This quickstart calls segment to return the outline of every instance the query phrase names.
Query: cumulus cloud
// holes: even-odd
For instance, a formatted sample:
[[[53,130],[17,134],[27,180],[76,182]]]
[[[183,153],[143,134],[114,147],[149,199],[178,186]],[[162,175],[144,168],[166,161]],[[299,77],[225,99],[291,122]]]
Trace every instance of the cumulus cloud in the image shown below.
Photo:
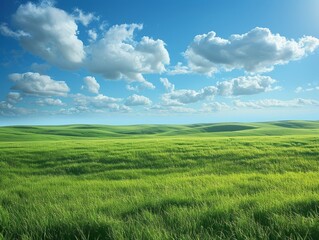
[[[148,98],[144,96],[135,94],[132,94],[134,95],[128,97],[125,102],[125,105],[128,106],[143,106],[152,104],[152,101]]]
[[[9,92],[7,95],[7,102],[10,104],[14,104],[22,100],[22,97],[20,93],[16,92]]]
[[[55,113],[57,114],[61,114],[70,115],[82,113],[87,112],[89,112],[89,108],[80,106],[76,106],[78,107],[62,108],[57,112]]]
[[[175,113],[192,113],[196,112],[196,110],[192,108],[188,107],[180,106],[168,106],[158,105],[154,105],[147,109],[149,111],[154,111],[158,113],[170,114]]]
[[[177,65],[172,68],[168,73],[171,75],[186,74],[191,73],[191,72],[188,66],[183,65],[181,62],[178,62]]]
[[[233,102],[234,106],[238,107],[251,108],[259,109],[263,108],[284,107],[293,107],[314,106],[319,106],[319,101],[311,99],[306,99],[299,98],[295,99],[289,100],[267,99],[255,101],[246,101],[236,100]]]
[[[216,87],[212,86],[208,86],[203,88],[198,91],[186,89],[176,90],[169,93],[166,93],[162,95],[162,100],[164,105],[176,106],[193,103],[197,102],[216,95],[218,89]]]
[[[83,61],[85,57],[85,53],[82,41],[78,39],[77,35],[78,27],[73,17],[64,11],[55,7],[51,4],[36,4],[29,2],[25,4],[20,5],[13,17],[13,21],[19,30],[15,32],[11,30],[4,24],[1,25],[0,30],[3,35],[9,36],[18,39],[23,48],[35,55],[36,55],[44,59],[48,62],[63,68],[74,68],[79,66]]]
[[[168,87],[171,86],[171,91],[162,95],[162,100],[164,105],[168,105],[175,106],[193,103],[204,100],[208,98],[212,98],[217,95],[225,96],[229,96],[250,95],[274,90],[279,88],[271,86],[277,81],[268,76],[255,75],[253,76],[244,76],[236,78],[226,81],[219,82],[214,86],[208,86],[201,89],[197,91],[188,89],[174,90],[174,84],[172,87],[167,79],[161,79],[161,82]]]
[[[153,84],[149,84],[149,86],[147,81],[146,84],[147,82],[146,86],[143,82],[143,84],[139,84],[138,82],[133,83],[133,82],[126,84],[126,89],[130,91],[134,91],[139,92],[145,89],[155,89],[155,87]]]
[[[9,75],[9,79],[14,82],[13,90],[21,91],[23,94],[27,94],[41,96],[66,96],[70,89],[64,81],[57,81],[53,80],[50,76],[45,75],[41,75],[37,73],[32,72],[22,73],[23,74],[15,73]]]
[[[15,105],[22,100],[22,97],[20,93],[16,92],[9,92],[5,101],[0,101],[0,116],[10,116],[25,115],[34,112],[33,110],[28,109],[20,107],[16,107]]]
[[[228,96],[249,95],[256,94],[273,90],[279,88],[273,88],[272,85],[277,81],[268,76],[255,75],[253,76],[244,76],[232,79],[228,81],[218,82],[216,86],[218,89],[218,94],[224,96]]]
[[[45,105],[52,106],[63,106],[64,104],[60,99],[46,98],[42,99],[40,99],[36,101],[37,104],[41,106],[47,106]]]
[[[99,95],[93,97],[80,94],[77,94],[72,96],[73,100],[74,100],[75,106],[63,110],[61,113],[65,114],[69,114],[87,112],[93,112],[97,113],[100,112],[105,112],[105,110],[111,111],[114,112],[128,112],[131,110],[129,107],[122,104],[120,103],[124,100],[120,98],[115,98],[103,95],[104,94],[97,94]]]
[[[98,95],[93,97],[87,96],[81,94],[77,94],[73,96],[72,96],[74,101],[77,106],[85,107],[104,108],[113,108],[111,107],[115,105],[111,105],[122,101],[122,99],[120,98],[115,98],[103,95],[104,94],[98,94]]]
[[[2,23],[0,26],[0,33],[5,36],[14,38],[19,39],[21,37],[27,37],[30,35],[21,30],[16,31],[12,31],[8,26],[6,23]]]
[[[105,20],[104,20],[100,23],[99,28],[99,30],[103,32],[105,32],[108,27],[109,27],[109,23]]]
[[[81,22],[84,26],[88,26],[93,20],[98,20],[98,17],[94,16],[94,14],[92,13],[86,13],[88,14],[84,13],[81,9],[76,8],[74,11],[74,12],[73,16],[74,20]]]
[[[175,113],[192,113],[196,112],[196,110],[192,108],[180,106],[171,106],[166,110],[170,113],[172,112]]]
[[[5,116],[10,117],[20,115],[26,115],[34,112],[34,110],[24,108],[20,107],[17,107],[7,101],[0,101],[0,116]]]
[[[130,91],[139,91],[140,90],[139,86],[134,86],[130,84],[128,84],[127,86],[126,84],[126,89]]]
[[[137,81],[150,88],[154,88],[154,85],[144,79],[143,74],[154,73],[160,73],[165,71],[165,65],[170,63],[169,55],[165,47],[165,43],[161,40],[155,40],[145,36],[139,41],[134,41],[134,31],[143,29],[141,24],[124,24],[112,26],[105,34],[104,37],[90,46],[88,51],[90,52],[87,64],[90,71],[101,74],[107,79],[125,79],[131,81]]]
[[[13,110],[13,105],[5,101],[0,101],[0,115],[3,115],[1,116],[5,115],[11,111],[12,108]]]
[[[175,85],[170,82],[169,81],[167,78],[160,78],[160,82],[164,85],[165,89],[170,92],[174,91],[175,87]]]
[[[289,40],[278,34],[273,34],[269,29],[256,27],[247,33],[240,35],[237,34],[231,35],[229,39],[224,39],[217,36],[213,31],[206,34],[197,35],[184,54],[189,63],[189,67],[195,72],[211,75],[220,70],[224,70],[229,71],[235,69],[243,69],[249,72],[264,72],[271,71],[275,65],[285,64],[289,62],[303,58],[317,49],[319,45],[319,39],[309,36],[302,37],[299,41]]]
[[[217,112],[221,111],[230,110],[232,109],[229,105],[223,102],[212,102],[208,103],[204,103],[202,106],[201,112]]]
[[[88,29],[89,41],[92,42],[96,41],[97,37],[98,36],[96,31],[94,29],[90,29],[89,31]]]
[[[311,83],[308,87],[304,88],[305,87],[300,87],[300,86],[295,89],[295,93],[306,92],[318,91],[319,90],[319,86],[312,86]]]
[[[89,92],[97,94],[99,93],[100,86],[99,84],[94,77],[88,76],[83,79],[85,83],[85,86],[82,86],[82,88],[86,88]]]
[[[55,7],[52,2],[48,3],[43,1],[37,4],[29,2],[25,4],[20,5],[16,12],[12,17],[14,25],[18,30],[13,31],[4,23],[0,25],[0,31],[3,35],[15,38],[19,41],[23,48],[35,55],[40,57],[49,63],[56,66],[67,69],[75,69],[83,67],[94,73],[101,74],[104,78],[113,80],[120,79],[140,82],[145,87],[154,88],[153,84],[145,80],[143,74],[160,73],[167,71],[165,67],[170,61],[169,55],[165,47],[164,41],[144,36],[138,40],[135,39],[134,32],[143,28],[142,24],[129,24],[115,25],[108,29],[102,38],[97,41],[97,33],[95,29],[89,29],[88,32],[90,45],[84,46],[83,42],[78,38],[78,27],[77,22],[81,22],[85,27],[92,21],[98,19],[91,13],[84,13],[81,9],[76,9],[73,14],[68,13],[61,9]]]
[[[119,104],[112,103],[114,104],[110,104],[108,107],[109,110],[113,112],[130,112],[131,110],[131,108],[125,105]]]

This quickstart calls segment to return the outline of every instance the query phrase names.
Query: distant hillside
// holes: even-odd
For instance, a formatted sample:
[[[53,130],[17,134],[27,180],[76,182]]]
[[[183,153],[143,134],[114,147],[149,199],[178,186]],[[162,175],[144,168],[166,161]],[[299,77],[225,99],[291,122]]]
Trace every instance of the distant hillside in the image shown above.
[[[184,135],[201,136],[214,136],[218,137],[229,136],[275,136],[301,134],[310,134],[319,133],[319,121],[280,121],[276,122],[252,123],[221,123],[205,124],[175,125],[137,125],[121,126],[99,125],[75,125],[53,126],[16,126],[0,127],[0,141],[23,141],[32,140],[37,141],[44,140],[63,140],[85,138],[120,138],[170,136],[180,136]]]

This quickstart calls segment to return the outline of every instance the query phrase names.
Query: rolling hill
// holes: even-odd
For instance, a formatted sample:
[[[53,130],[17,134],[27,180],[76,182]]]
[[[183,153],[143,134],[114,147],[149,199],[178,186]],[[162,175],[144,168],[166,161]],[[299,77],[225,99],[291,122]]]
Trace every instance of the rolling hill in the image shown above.
[[[319,121],[281,121],[277,122],[253,123],[227,123],[178,125],[137,125],[121,126],[99,125],[73,125],[51,126],[16,126],[0,127],[0,141],[20,141],[35,140],[33,141],[51,140],[91,138],[133,138],[146,137],[181,136],[185,135],[194,136],[220,136],[272,136],[302,134],[310,134],[319,133]]]

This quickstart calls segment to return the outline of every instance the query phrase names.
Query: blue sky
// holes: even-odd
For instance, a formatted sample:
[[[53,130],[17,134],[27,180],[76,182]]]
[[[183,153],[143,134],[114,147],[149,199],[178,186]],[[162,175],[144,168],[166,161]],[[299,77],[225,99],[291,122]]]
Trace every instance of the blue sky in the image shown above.
[[[243,121],[247,122],[295,119],[319,120],[319,74],[318,70],[319,54],[319,15],[319,2],[314,0],[274,0],[260,1],[252,0],[238,1],[222,0],[208,1],[123,1],[12,1],[6,0],[1,3],[0,26],[0,125],[31,124],[59,124],[82,123],[117,124],[221,122]]]

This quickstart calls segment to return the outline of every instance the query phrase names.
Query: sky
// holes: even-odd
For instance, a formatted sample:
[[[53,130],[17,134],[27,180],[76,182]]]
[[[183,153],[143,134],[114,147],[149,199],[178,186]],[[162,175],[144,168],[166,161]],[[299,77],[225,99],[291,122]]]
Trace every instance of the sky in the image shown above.
[[[0,125],[23,125],[88,124],[177,124],[215,122],[253,122],[285,120],[319,120],[319,14],[319,0],[193,0],[183,1],[111,0],[79,1],[45,0],[41,1],[3,0],[0,5]]]

